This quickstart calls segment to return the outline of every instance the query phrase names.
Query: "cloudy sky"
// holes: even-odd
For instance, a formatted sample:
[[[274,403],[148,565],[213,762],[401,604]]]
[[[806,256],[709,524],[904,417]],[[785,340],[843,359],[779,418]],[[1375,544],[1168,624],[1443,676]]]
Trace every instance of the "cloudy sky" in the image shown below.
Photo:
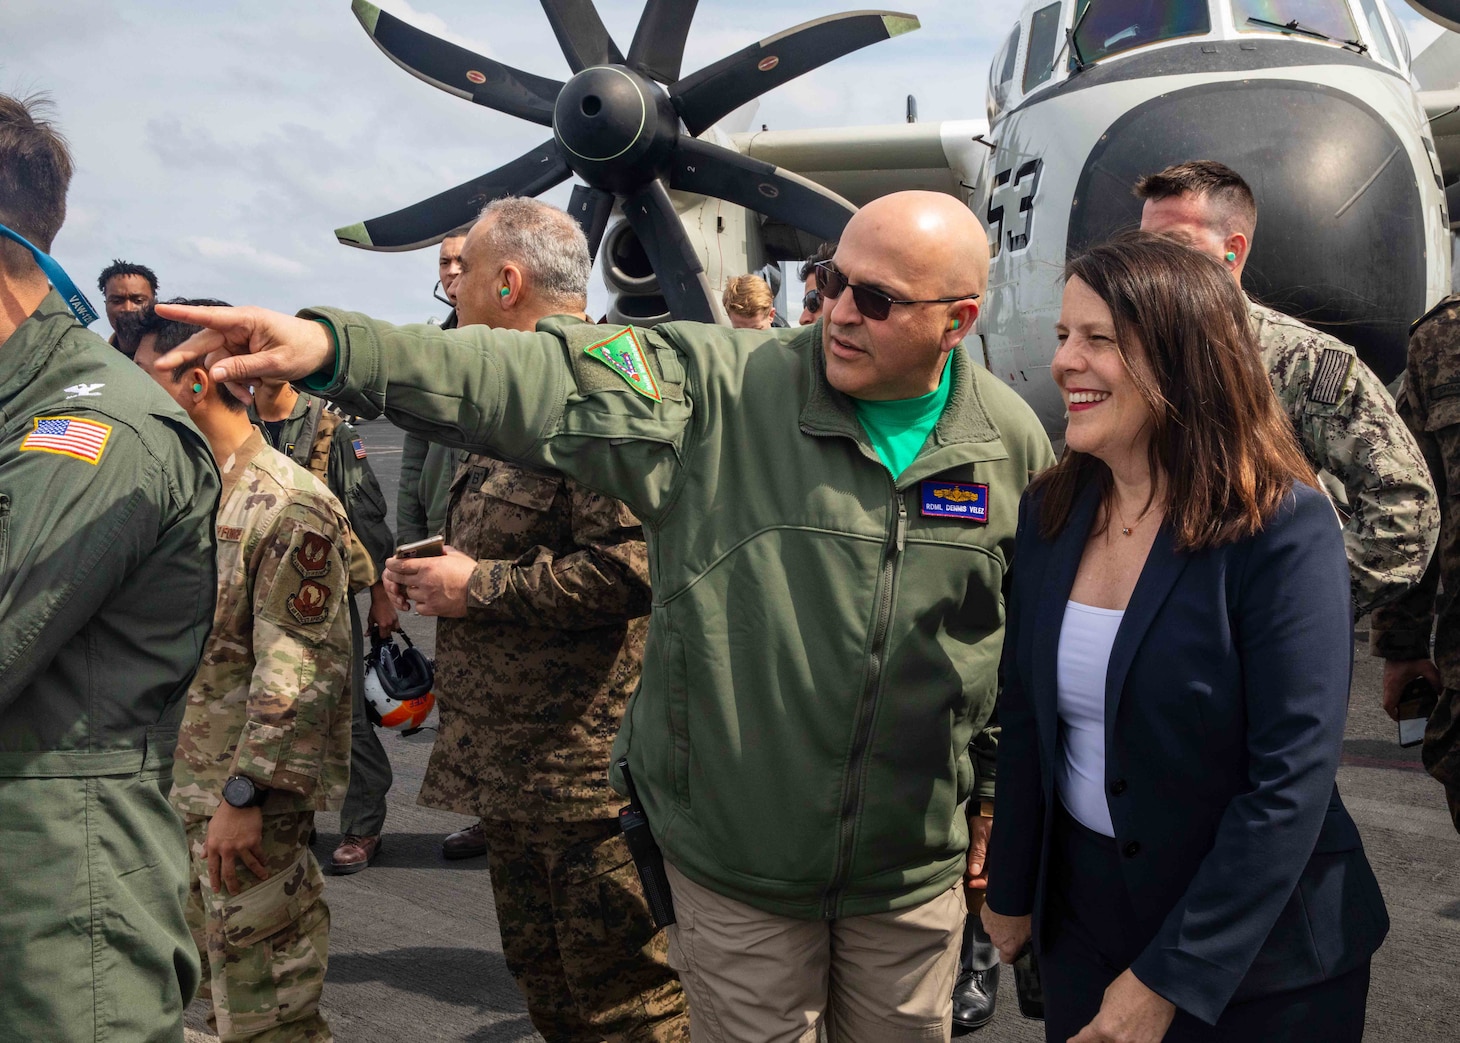
[[[396,68],[370,43],[344,0],[0,0],[0,92],[48,91],[77,158],[67,223],[53,248],[55,256],[100,309],[94,275],[115,256],[144,263],[158,271],[163,295],[213,296],[289,310],[317,302],[357,308],[394,321],[418,321],[445,311],[429,297],[435,274],[435,251],[378,255],[338,246],[332,229],[396,209],[495,167],[545,140],[545,129],[439,92]],[[1021,0],[900,0],[922,20],[922,30],[853,54],[767,95],[755,120],[776,129],[899,122],[907,93],[917,95],[923,121],[982,117],[988,62],[1017,16]],[[384,9],[431,32],[511,65],[558,79],[569,74],[544,16],[534,0],[379,0]],[[702,0],[683,65],[689,72],[793,24],[859,6],[833,0]],[[631,40],[643,0],[597,0],[605,22],[622,48]],[[1437,33],[1399,0],[1388,0],[1420,45]],[[566,203],[567,184],[546,198]]]

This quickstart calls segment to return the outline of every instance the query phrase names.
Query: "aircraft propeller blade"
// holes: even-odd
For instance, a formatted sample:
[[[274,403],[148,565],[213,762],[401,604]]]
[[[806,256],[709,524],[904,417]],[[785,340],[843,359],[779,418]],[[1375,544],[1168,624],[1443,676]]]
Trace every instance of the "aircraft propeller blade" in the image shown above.
[[[719,198],[753,210],[826,241],[837,241],[856,207],[847,200],[800,176],[762,161],[704,141],[684,137],[678,144],[670,175],[670,186],[676,190]]]
[[[473,221],[486,203],[507,196],[534,196],[566,180],[571,172],[561,158],[555,141],[551,140],[493,171],[427,199],[392,213],[336,230],[337,239],[343,244],[373,251],[391,252],[412,250],[439,242],[450,231]]]
[[[442,90],[486,107],[546,126],[551,126],[554,104],[564,83],[510,67],[424,32],[364,0],[353,0],[352,10],[374,43],[395,63],[414,76]]]
[[[698,136],[731,112],[772,89],[855,50],[919,28],[921,24],[915,16],[890,12],[851,12],[814,20],[758,42],[677,82],[668,91],[691,136]]]
[[[627,60],[628,65],[662,83],[671,84],[679,79],[685,43],[699,0],[648,0],[631,45]]]
[[[605,27],[592,0],[541,0],[542,6],[570,66],[575,74],[590,66],[623,64],[624,58]]]
[[[583,185],[575,185],[566,211],[580,224],[588,243],[590,257],[596,258],[616,200],[613,193]]]
[[[717,302],[710,289],[701,260],[689,240],[662,180],[656,178],[623,201],[623,212],[646,252],[670,311],[676,319],[713,323],[719,320]]]

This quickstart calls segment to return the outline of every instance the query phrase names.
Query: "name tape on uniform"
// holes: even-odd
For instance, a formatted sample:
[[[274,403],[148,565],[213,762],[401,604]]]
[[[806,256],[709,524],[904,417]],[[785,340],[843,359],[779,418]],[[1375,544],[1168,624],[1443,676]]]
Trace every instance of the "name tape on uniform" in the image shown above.
[[[940,517],[984,524],[988,522],[989,494],[989,485],[979,484],[932,481],[922,481],[921,486],[921,515],[925,517]]]

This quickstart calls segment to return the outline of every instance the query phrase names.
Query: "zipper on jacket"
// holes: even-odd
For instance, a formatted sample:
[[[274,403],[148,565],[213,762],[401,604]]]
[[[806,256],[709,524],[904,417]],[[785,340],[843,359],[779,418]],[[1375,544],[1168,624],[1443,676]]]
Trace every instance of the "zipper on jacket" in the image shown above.
[[[908,516],[903,498],[894,486],[893,491],[897,512],[892,542],[884,560],[881,577],[881,590],[873,632],[873,640],[863,692],[859,702],[850,762],[840,810],[840,837],[832,878],[824,900],[822,914],[824,919],[834,918],[850,867],[858,808],[858,797],[861,792],[867,751],[871,736],[899,567],[906,540]]]
[[[7,568],[11,502],[10,497],[6,494],[0,492],[0,573]]]

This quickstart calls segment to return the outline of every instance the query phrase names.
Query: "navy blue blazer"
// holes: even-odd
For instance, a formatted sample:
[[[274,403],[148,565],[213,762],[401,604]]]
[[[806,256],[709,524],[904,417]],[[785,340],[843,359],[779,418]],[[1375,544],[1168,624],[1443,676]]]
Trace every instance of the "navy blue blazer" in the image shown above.
[[[1161,528],[1114,639],[1106,683],[1106,792],[1129,896],[1149,943],[1131,967],[1144,983],[1202,1021],[1214,1024],[1229,1003],[1311,985],[1357,968],[1378,948],[1388,930],[1387,911],[1358,834],[1334,786],[1347,710],[1353,650],[1348,570],[1338,521],[1326,496],[1299,484],[1262,533],[1239,543],[1195,554],[1177,551],[1169,527]],[[987,899],[994,912],[1033,916],[1033,943],[1040,952],[1058,758],[1056,655],[1067,600],[1096,515],[1099,495],[1092,484],[1078,497],[1065,530],[1052,542],[1039,538],[1037,493],[1022,502],[1011,583],[998,715],[1002,727]]]

